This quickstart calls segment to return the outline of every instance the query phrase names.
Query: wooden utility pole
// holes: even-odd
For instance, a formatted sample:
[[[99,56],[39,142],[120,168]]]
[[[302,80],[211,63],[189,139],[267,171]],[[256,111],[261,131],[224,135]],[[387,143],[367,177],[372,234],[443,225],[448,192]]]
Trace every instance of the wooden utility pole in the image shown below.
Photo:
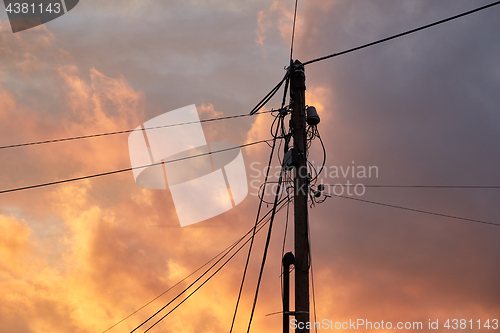
[[[298,156],[294,174],[294,233],[295,269],[295,317],[299,326],[296,332],[303,333],[310,332],[305,326],[309,321],[309,250],[308,223],[308,202],[309,190],[306,154],[306,125],[305,102],[305,74],[304,67],[300,61],[296,60],[291,67],[291,76],[290,95],[292,102],[292,114],[291,123],[293,134],[293,145],[297,152]]]

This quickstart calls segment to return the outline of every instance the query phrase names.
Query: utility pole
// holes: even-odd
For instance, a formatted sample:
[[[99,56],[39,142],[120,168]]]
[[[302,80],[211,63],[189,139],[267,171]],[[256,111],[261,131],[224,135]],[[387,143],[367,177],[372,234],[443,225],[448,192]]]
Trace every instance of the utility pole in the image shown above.
[[[304,327],[309,321],[309,250],[308,223],[308,202],[309,190],[306,151],[306,125],[305,102],[305,74],[304,67],[300,61],[296,60],[291,67],[290,95],[292,102],[292,112],[291,123],[293,134],[293,145],[297,152],[297,162],[295,166],[294,179],[294,240],[295,262],[295,317],[297,324],[302,323],[296,331],[300,333],[308,333],[310,330]]]
[[[283,270],[282,274],[283,278],[283,333],[289,333],[289,323],[290,311],[289,307],[290,303],[289,297],[290,289],[289,285],[290,283],[290,267],[294,262],[294,256],[292,252],[287,252],[282,259],[282,264]]]

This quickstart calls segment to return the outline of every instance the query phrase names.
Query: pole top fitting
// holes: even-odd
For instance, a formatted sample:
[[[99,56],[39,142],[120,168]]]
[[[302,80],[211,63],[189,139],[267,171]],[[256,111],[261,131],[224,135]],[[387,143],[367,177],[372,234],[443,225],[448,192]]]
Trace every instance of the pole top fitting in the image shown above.
[[[293,64],[295,68],[300,67],[304,68],[302,67],[304,67],[302,63],[297,59],[293,62]]]
[[[304,67],[302,63],[298,60],[295,60],[293,64],[293,71],[294,75],[301,75],[305,76],[304,71]]]

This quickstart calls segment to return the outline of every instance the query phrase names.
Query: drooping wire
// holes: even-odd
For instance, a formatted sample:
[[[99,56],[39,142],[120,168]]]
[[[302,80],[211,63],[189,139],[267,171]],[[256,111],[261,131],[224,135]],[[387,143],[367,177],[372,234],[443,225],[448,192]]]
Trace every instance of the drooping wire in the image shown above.
[[[266,183],[262,183],[260,186],[257,194],[259,199],[263,201],[265,204],[269,205],[273,205],[274,201],[272,202],[264,200],[264,196],[267,194],[265,189],[265,185],[268,184],[277,184],[277,182],[268,182]],[[285,194],[280,193],[280,198]],[[288,185],[288,182],[287,183]]]
[[[126,130],[111,132],[79,136],[64,138],[30,142],[26,143],[17,144],[2,146],[0,146],[0,150],[3,149],[21,147],[51,143],[70,141],[82,139],[92,138],[122,134],[131,133],[136,129],[129,129],[131,130]],[[144,128],[144,130],[152,130],[156,129],[172,127],[181,126],[198,123],[210,122],[215,121],[232,119],[251,116],[250,114],[241,114],[237,115],[220,117],[215,118],[203,119],[199,121],[193,121],[173,124],[158,126]],[[273,112],[273,110],[269,110],[253,113],[256,114],[261,114]]]
[[[378,202],[352,197],[340,195],[332,194],[335,198],[336,197],[362,202],[393,208],[404,210],[421,213],[431,215],[449,218],[461,220],[476,223],[491,225],[495,226],[500,227],[500,223],[489,222],[480,220],[456,216],[445,214],[427,211],[406,207],[389,204]]]
[[[308,174],[310,174],[309,183],[309,190],[310,204],[311,208],[316,204],[320,204],[324,202],[329,196],[324,194],[322,191],[318,190],[318,180],[321,174],[325,169],[327,155],[325,146],[316,125],[308,125],[306,129],[306,148],[308,152],[313,142],[317,137],[319,139],[322,149],[323,155],[323,159],[319,170],[307,159]],[[320,198],[322,194],[324,197]],[[317,193],[320,196],[316,196]],[[308,157],[308,154],[305,155]]]
[[[163,161],[142,166],[126,168],[107,172],[101,173],[85,176],[50,182],[27,186],[14,188],[6,190],[0,190],[0,194],[8,193],[37,188],[71,182],[104,176],[121,173],[134,170],[135,169],[142,169],[148,167],[164,164],[167,164],[184,160],[194,158],[236,149],[250,146],[262,143],[267,143],[268,139],[254,142],[233,147],[210,152],[198,154],[186,157],[165,161]]]
[[[108,331],[124,321],[132,316],[156,300],[186,280],[211,262],[213,261],[221,255],[226,256],[229,251],[235,246],[239,243],[251,232],[252,232],[253,228],[252,228],[243,236],[235,242],[220,252],[215,256],[197,269],[165,291],[160,294],[130,314],[104,331],[101,333],[104,333]],[[262,223],[263,219],[267,217],[271,213],[270,209],[262,218],[259,224]]]
[[[204,276],[222,260],[232,249],[236,247],[237,244],[239,244],[239,240],[231,247],[229,251],[227,251],[225,255],[220,258],[207,270],[187,287],[180,293],[175,297],[172,299],[165,305],[152,315],[134,329],[130,333],[134,332],[153,318],[166,308],[166,307],[172,303],[197,282]],[[229,259],[215,272],[217,273],[229,260],[233,258],[235,254],[239,252],[239,250],[238,249]],[[243,245],[243,247],[246,243],[246,241]],[[195,291],[199,289],[199,288],[195,290]],[[242,248],[241,246],[240,249]]]
[[[230,257],[212,274],[204,281],[192,292],[166,314],[158,320],[146,330],[143,332],[148,332],[155,326],[164,319],[188,299],[204,285],[214,276],[234,257],[250,240],[250,238],[242,244],[234,254]],[[258,233],[266,224],[273,220],[270,216],[259,227],[256,232]],[[284,198],[280,203],[281,205],[277,211],[279,211],[287,204],[285,203],[283,204],[284,199],[285,200],[289,198]],[[250,230],[247,235],[252,231]],[[141,327],[144,323],[140,325]],[[138,326],[134,331],[138,328]],[[132,333],[133,331],[129,332]]]
[[[206,266],[219,257],[224,253],[223,257],[227,255],[231,250],[235,246],[239,244],[252,230],[251,228],[245,235],[235,242],[227,247],[216,255],[211,259],[195,270],[178,282],[148,302],[139,308],[104,331],[101,333],[105,333],[123,322],[137,313],[141,310],[155,301],[180,284],[185,281],[192,276],[201,269]],[[211,269],[208,269],[202,276],[207,273]],[[181,294],[187,290],[186,288]],[[268,215],[266,214],[263,218],[264,218]],[[269,210],[268,214],[271,212]]]
[[[252,250],[253,248],[255,234],[260,213],[264,199],[266,188],[268,181],[269,174],[276,145],[276,141],[278,136],[278,131],[280,127],[279,122],[283,120],[280,114],[278,123],[275,134],[273,135],[272,146],[267,167],[266,174],[264,181],[263,193],[260,199],[257,212],[256,219],[250,244],[245,265],[242,278],[235,308],[230,329],[230,333],[234,330],[233,329],[240,301],[247,272]],[[276,117],[273,122],[274,124],[279,117]]]
[[[471,14],[500,4],[500,0],[495,2],[463,13],[426,25],[401,33],[392,36],[373,42],[366,44],[337,53],[332,54],[322,57],[311,60],[303,63],[304,66],[324,60],[352,52],[371,46],[385,42],[394,39],[416,32],[450,21]]]
[[[102,332],[103,333],[107,332],[137,313],[141,310],[155,301],[180,284],[185,281],[192,276],[224,253],[228,251],[235,245],[242,241],[246,235],[245,235],[239,239],[239,240],[227,247],[212,258],[204,264],[176,283],[171,287],[164,291],[160,294],[142,306],[131,313]]]
[[[248,333],[250,332],[251,325],[258,297],[259,290],[262,279],[262,276],[267,256],[267,254],[270,242],[272,229],[278,203],[279,194],[281,191],[281,184],[283,176],[283,169],[281,170],[278,182],[277,191],[275,195],[275,199],[274,204],[272,209],[272,213],[268,229],[268,232],[265,246],[262,260],[259,275],[255,293],[254,299],[250,316],[247,332]]]
[[[273,138],[280,139],[286,139],[287,135],[284,128],[284,118],[287,113],[284,107],[284,102],[283,104],[280,113],[276,115],[274,120],[271,126],[271,134]],[[269,205],[273,205],[273,202],[269,202],[263,199],[266,194],[266,188],[267,184],[274,183],[276,182],[270,182],[266,180],[260,186],[258,190],[257,194],[260,200]],[[282,145],[282,140],[279,141],[277,157],[279,162],[280,169],[283,162],[280,156],[279,151]],[[281,134],[278,136],[277,131],[281,130]],[[270,165],[268,165],[267,170],[270,170]]]
[[[312,181],[316,181],[319,176],[323,171],[325,168],[327,156],[326,149],[320,134],[319,135],[319,131],[317,131],[317,135],[316,136],[319,140],[322,147],[323,155],[323,161],[319,171],[317,173],[317,177]]]
[[[155,316],[165,309],[169,305],[183,294],[212,269],[219,262],[225,257],[241,242],[253,231],[253,227],[246,232],[246,233],[231,245],[217,255],[204,265],[195,271],[195,272],[207,265],[218,257],[222,255],[222,257],[215,263],[209,268],[197,279],[182,291],[166,305],[138,326],[131,332],[133,332],[139,328],[144,325]],[[273,212],[270,209],[267,213],[262,216],[259,222],[258,226],[262,229],[263,224],[267,223],[270,219],[269,215]],[[283,198],[279,203],[280,205],[288,198]],[[190,276],[194,274],[192,272],[188,277],[184,278],[181,282],[185,280]],[[151,303],[151,302],[145,305],[145,306]]]

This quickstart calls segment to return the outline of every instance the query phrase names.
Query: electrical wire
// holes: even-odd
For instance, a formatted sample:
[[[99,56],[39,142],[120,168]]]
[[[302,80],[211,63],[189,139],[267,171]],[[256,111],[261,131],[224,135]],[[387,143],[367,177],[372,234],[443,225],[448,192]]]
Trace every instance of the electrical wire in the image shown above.
[[[207,155],[246,147],[262,143],[267,143],[268,139],[254,142],[233,147],[210,152],[206,153],[199,154],[177,159],[159,162],[148,165],[128,168],[117,170],[101,173],[85,176],[56,181],[21,187],[14,188],[6,190],[1,190],[0,194],[15,192],[23,190],[38,188],[59,184],[77,181],[87,179],[110,175],[144,168],[163,164],[167,164],[193,158]]]
[[[500,189],[500,186],[492,185],[494,186],[480,185],[363,185],[364,187],[371,188],[425,188],[448,189]],[[354,186],[354,184],[347,184],[344,186]]]
[[[430,189],[434,188],[439,189],[500,189],[500,186],[495,185],[491,186],[485,185],[383,185],[375,184],[369,185],[363,184],[364,187],[369,188],[422,188],[426,189],[430,188]],[[355,186],[358,184],[347,183],[349,184],[322,184],[325,186],[335,186],[339,185],[344,186]],[[278,183],[276,182],[267,182],[270,183]],[[289,180],[284,182],[290,182]]]
[[[230,333],[234,330],[233,329],[240,301],[248,267],[253,247],[256,230],[259,217],[264,199],[264,195],[266,190],[269,174],[271,167],[273,157],[279,128],[280,128],[279,123],[283,121],[283,118],[280,114],[279,118],[277,117],[274,119],[273,124],[278,118],[278,126],[276,127],[276,131],[273,137],[272,146],[269,158],[269,160],[263,185],[263,193],[260,197],[255,223],[247,256],[242,278],[235,308],[230,329]]]
[[[319,193],[320,194],[323,192],[318,189],[318,192],[316,189],[320,186],[316,184],[321,174],[325,169],[327,155],[325,146],[316,125],[308,125],[306,129],[306,149],[308,150],[312,145],[312,141],[317,138],[319,139],[322,148],[323,156],[321,166],[318,171],[311,162],[307,159],[307,163],[309,178],[309,191],[310,205],[311,209],[315,204],[320,204],[324,202],[328,196],[324,195],[324,197],[320,199],[320,196],[315,196]],[[305,155],[308,157],[308,154]]]
[[[268,249],[269,247],[272,229],[273,224],[275,216],[279,198],[279,194],[281,191],[281,184],[283,173],[283,168],[278,181],[278,189],[275,195],[275,199],[274,204],[272,209],[272,213],[269,225],[267,237],[260,270],[253,303],[251,313],[247,330],[247,333],[251,332],[250,331],[251,325],[257,301],[260,284],[262,280],[262,276],[267,256]]]
[[[314,280],[313,269],[312,250],[309,223],[307,224],[308,236],[308,248],[309,262],[310,268],[311,282],[312,296],[313,304],[313,308],[314,322],[317,322],[316,304],[315,289]],[[315,331],[316,333],[317,331],[317,325],[314,325]]]
[[[132,333],[134,332],[153,318],[166,308],[166,307],[172,303],[190,288],[204,276],[222,260],[232,249],[236,247],[236,246],[241,240],[240,238],[240,241],[236,242],[225,255],[220,258],[207,270],[187,287],[180,293],[152,315],[130,332]],[[240,249],[233,254],[216,272],[217,273],[229,260],[233,258],[235,254],[239,252],[239,250],[247,243],[245,242],[240,248]],[[212,276],[207,280],[205,282],[209,280]],[[195,291],[199,289],[198,287]]]
[[[227,255],[227,253],[239,243],[251,232],[252,232],[253,228],[252,228],[243,236],[238,240],[219,253],[214,257],[177,283],[176,284],[160,294],[156,297],[121,320],[110,327],[101,333],[104,333],[108,331],[124,321],[144,308],[171,290],[178,285],[186,280],[211,262],[213,261],[224,253],[223,257]],[[270,209],[261,219],[259,222],[259,226],[265,218],[271,213]],[[202,276],[207,273],[210,269],[205,272]],[[181,294],[187,290],[186,288]],[[285,200],[283,199],[280,204]]]
[[[221,260],[233,249],[247,236],[253,231],[253,226],[246,234],[227,248],[210,260],[209,262],[211,262],[221,255],[223,253],[225,253],[217,262],[208,269],[196,280],[181,292],[173,299],[169,303],[163,307],[153,315],[151,316],[145,321],[135,328],[132,332],[133,332],[142,326],[148,321],[158,314],[176,299],[182,295],[185,292],[200,279],[205,275]],[[271,214],[272,210],[269,210],[261,219],[259,222],[259,227],[263,223],[268,223],[262,221],[269,221],[269,214]],[[285,198],[280,201],[281,205],[286,198]],[[205,267],[208,263],[204,265]],[[188,279],[187,278],[182,280]]]
[[[236,242],[229,246],[214,257],[201,266],[168,289],[164,291],[160,294],[139,308],[111,326],[107,329],[102,332],[103,333],[107,332],[126,320],[134,315],[144,308],[149,305],[174,288],[179,285],[204,267],[227,251],[231,250],[231,247],[239,243],[246,235]]]
[[[96,134],[86,135],[64,138],[30,142],[26,143],[17,144],[2,146],[0,146],[0,150],[4,149],[37,145],[60,142],[99,137],[130,133],[136,129],[129,129],[131,130],[126,130],[111,132]],[[250,114],[239,114],[239,115],[220,117],[215,118],[203,119],[199,121],[194,121],[172,124],[167,125],[150,127],[144,128],[144,130],[149,130],[172,127],[181,126],[191,124],[209,122],[215,121],[232,119],[251,116]],[[256,114],[263,114],[272,112],[275,110],[269,110],[253,113]]]
[[[287,71],[282,80],[264,97],[252,110],[249,114],[249,115],[253,115],[257,113],[265,104],[267,104],[278,91],[284,82],[287,81],[288,75],[289,77],[289,72]]]
[[[164,319],[182,304],[188,299],[205,284],[215,275],[235,256],[250,240],[250,238],[238,248],[235,253],[228,258],[223,264],[200,285],[192,292],[187,296],[178,304],[166,314],[158,320],[146,330],[143,332],[148,332],[155,326]],[[153,317],[167,306],[172,303],[173,300],[170,302],[154,315],[134,329],[131,333],[138,329],[139,327],[143,325]],[[262,223],[257,230],[257,234],[271,219],[270,216],[266,221]],[[282,204],[283,200],[284,201],[289,198],[285,198],[279,203],[283,205],[281,205],[278,211],[282,209],[286,204]],[[247,236],[253,229],[251,229],[243,238]],[[267,213],[271,213],[271,209],[270,211]],[[265,218],[263,216],[262,220]],[[264,215],[267,216],[268,214]]]
[[[360,46],[337,53],[332,54],[322,57],[311,60],[303,63],[303,67],[304,66],[324,60],[345,54],[378,44],[400,37],[416,32],[450,21],[473,13],[495,6],[500,4],[500,0],[495,2],[463,13],[426,25],[404,32],[373,42]]]
[[[296,0],[295,3],[294,15],[293,24],[291,41],[290,56],[290,64],[292,64],[293,60],[293,52],[294,42],[295,32],[296,20],[297,14],[298,0]]]
[[[333,196],[346,199],[362,202],[393,208],[404,210],[421,213],[431,215],[449,218],[461,220],[471,222],[490,225],[496,226],[500,226],[500,223],[489,222],[485,221],[467,218],[439,213],[426,211],[412,208],[399,206],[395,205],[372,201],[362,199],[358,198],[339,195],[332,194]]]

